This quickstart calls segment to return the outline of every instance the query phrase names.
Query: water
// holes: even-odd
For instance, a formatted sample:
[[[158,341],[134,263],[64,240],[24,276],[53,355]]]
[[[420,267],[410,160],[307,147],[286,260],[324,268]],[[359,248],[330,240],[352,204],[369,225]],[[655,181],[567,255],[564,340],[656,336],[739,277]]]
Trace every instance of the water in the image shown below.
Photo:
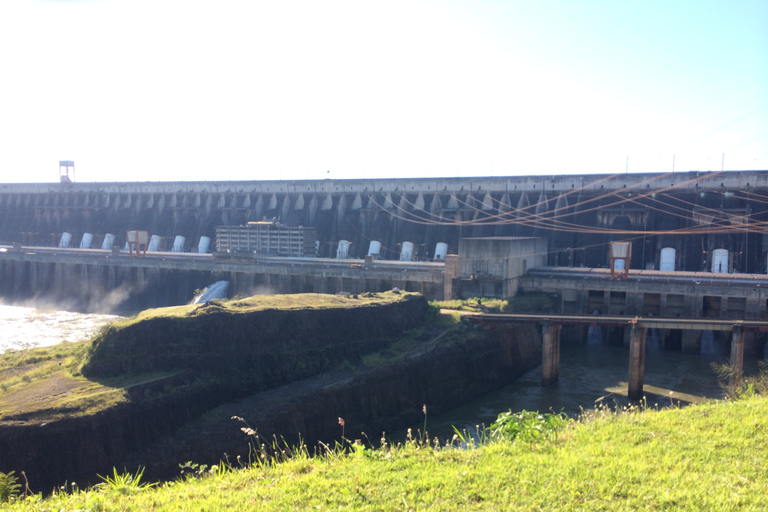
[[[587,337],[586,342],[590,345],[603,345],[603,331],[601,327],[594,325],[590,325],[587,330]],[[593,315],[599,315],[599,311],[595,308],[592,312]]]
[[[563,412],[573,417],[578,416],[582,409],[593,409],[597,401],[611,405],[628,403],[624,396],[611,393],[607,388],[625,387],[628,379],[629,353],[627,348],[585,344],[581,345],[563,343],[561,347],[559,383],[548,387],[541,387],[541,368],[536,368],[505,388],[439,416],[428,418],[427,428],[432,438],[436,435],[442,440],[452,436],[454,425],[474,434],[476,425],[490,425],[499,413],[508,411],[533,410],[544,412]],[[727,358],[708,355],[685,355],[678,352],[670,352],[646,350],[644,384],[691,395],[709,398],[722,398],[724,393],[711,367],[712,362],[727,363]],[[668,406],[671,402],[670,398],[648,397],[648,405]],[[757,372],[756,361],[745,359],[745,374]],[[413,428],[423,428],[419,425]]]
[[[654,328],[649,328],[646,333],[646,351],[661,351],[661,341],[658,334],[658,329]]]
[[[701,354],[714,355],[719,355],[721,352],[720,348],[715,338],[713,330],[706,330],[702,331],[701,338],[701,346],[700,350]]]
[[[31,307],[0,305],[0,353],[6,351],[34,347],[55,345],[64,341],[74,342],[88,339],[104,325],[121,317],[113,315],[95,314],[86,314],[64,311],[38,309]]]

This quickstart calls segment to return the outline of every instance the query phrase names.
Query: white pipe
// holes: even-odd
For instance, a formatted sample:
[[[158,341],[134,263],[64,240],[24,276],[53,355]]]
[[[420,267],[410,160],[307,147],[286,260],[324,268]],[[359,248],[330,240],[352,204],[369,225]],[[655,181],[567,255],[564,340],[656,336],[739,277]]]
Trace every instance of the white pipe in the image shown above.
[[[115,235],[113,234],[107,233],[104,238],[102,245],[102,250],[111,250],[111,249],[114,244],[115,239]]]
[[[184,247],[186,239],[185,237],[179,235],[174,238],[176,239],[175,240],[173,246],[172,252],[184,252]]]
[[[66,248],[70,246],[70,243],[72,238],[72,234],[67,232],[63,232],[58,247],[61,248]]]
[[[89,233],[84,233],[79,247],[81,249],[90,249],[92,244],[93,238],[93,234]]]

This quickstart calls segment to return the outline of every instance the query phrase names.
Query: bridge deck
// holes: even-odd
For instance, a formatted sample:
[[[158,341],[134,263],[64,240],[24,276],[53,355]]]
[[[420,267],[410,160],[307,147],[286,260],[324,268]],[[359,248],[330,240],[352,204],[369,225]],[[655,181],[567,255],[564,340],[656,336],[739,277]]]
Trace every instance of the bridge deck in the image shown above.
[[[547,323],[565,325],[586,325],[624,327],[635,325],[642,328],[709,330],[731,331],[735,326],[747,330],[754,330],[768,333],[768,321],[703,318],[677,318],[583,315],[545,315],[521,314],[461,313],[477,321],[499,323],[534,322],[543,324]]]

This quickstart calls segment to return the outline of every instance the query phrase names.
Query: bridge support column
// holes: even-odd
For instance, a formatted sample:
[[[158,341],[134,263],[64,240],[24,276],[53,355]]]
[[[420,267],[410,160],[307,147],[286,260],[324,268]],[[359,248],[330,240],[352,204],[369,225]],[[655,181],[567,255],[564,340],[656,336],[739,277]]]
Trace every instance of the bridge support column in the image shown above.
[[[559,377],[560,347],[560,341],[561,325],[547,322],[542,327],[542,385],[547,386],[556,383]]]
[[[731,357],[730,361],[733,372],[729,380],[729,386],[737,386],[741,385],[743,378],[743,365],[744,343],[745,333],[743,327],[739,326],[734,326],[732,331],[731,350]]]
[[[443,300],[452,300],[453,298],[454,291],[453,287],[454,281],[458,276],[458,267],[459,269],[458,255],[446,255],[444,265],[444,277],[443,296]]]
[[[642,398],[643,392],[644,371],[645,349],[646,328],[640,327],[635,324],[630,329],[629,377],[628,386],[628,398],[631,400],[638,400]]]

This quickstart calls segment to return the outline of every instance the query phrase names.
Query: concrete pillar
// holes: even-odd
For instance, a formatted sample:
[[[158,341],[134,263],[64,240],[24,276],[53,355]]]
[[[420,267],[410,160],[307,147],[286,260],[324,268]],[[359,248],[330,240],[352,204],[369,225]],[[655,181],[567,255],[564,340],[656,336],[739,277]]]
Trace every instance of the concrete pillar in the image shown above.
[[[682,333],[682,353],[687,354],[699,354],[701,342],[701,331],[685,329]],[[683,316],[689,318],[701,318],[703,313],[703,297],[700,295],[684,295],[684,307]]]
[[[30,280],[29,278],[31,289],[34,293],[38,292],[40,288],[39,281],[38,270],[41,263],[32,262],[30,268]]]
[[[701,346],[701,340],[702,330],[683,329],[682,334],[682,345],[681,352],[684,354],[693,354],[697,355],[700,354]]]
[[[633,315],[638,316],[642,315],[644,300],[644,294],[635,292],[627,292],[625,306],[624,310],[626,315]]]
[[[14,263],[14,268],[13,291],[14,297],[18,297],[22,295],[22,289],[27,285],[24,273],[26,262],[18,261]]]
[[[766,303],[758,297],[747,297],[745,305],[745,319],[760,319],[765,318],[766,314]]]
[[[589,297],[588,290],[583,290],[583,289],[579,291],[578,304],[579,302],[579,309],[578,314],[591,314],[591,310],[588,310],[589,302]]]
[[[726,296],[721,296],[720,301],[720,305],[719,318],[727,318],[728,304],[728,297]]]
[[[64,265],[61,263],[55,263],[54,270],[54,278],[53,295],[55,298],[55,300],[61,300],[65,295],[64,285],[65,277],[64,275],[65,271]]]
[[[111,265],[108,269],[107,284],[107,291],[112,291],[117,287],[116,280],[116,267]]]
[[[444,266],[444,295],[443,300],[453,300],[453,282],[458,276],[459,266],[458,255],[446,255]]]
[[[543,323],[542,330],[542,385],[547,386],[556,383],[559,377],[560,347],[560,340],[561,324]]]
[[[630,329],[629,371],[628,392],[628,398],[631,400],[638,400],[642,398],[643,394],[645,347],[646,328],[640,327],[635,324]]]
[[[743,379],[743,366],[744,342],[745,332],[741,326],[734,326],[732,330],[731,351],[731,357],[730,361],[733,372],[729,380],[729,386],[740,386]]]

